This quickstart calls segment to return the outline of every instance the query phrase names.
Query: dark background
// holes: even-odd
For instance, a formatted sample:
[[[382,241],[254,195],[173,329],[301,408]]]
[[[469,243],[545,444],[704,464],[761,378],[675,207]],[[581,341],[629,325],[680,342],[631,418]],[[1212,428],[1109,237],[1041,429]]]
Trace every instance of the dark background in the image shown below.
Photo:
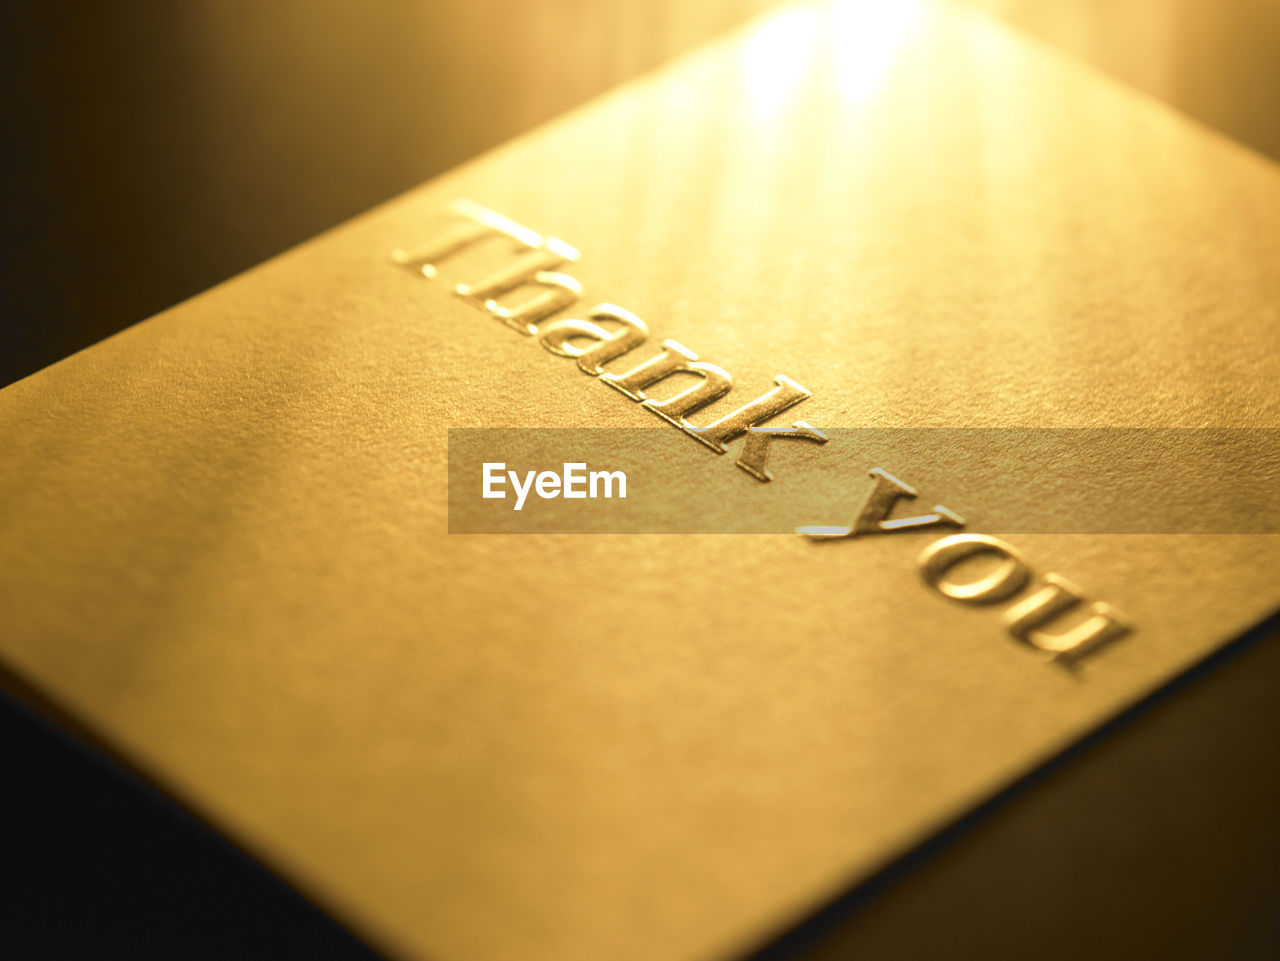
[[[495,0],[353,3],[326,0],[162,2],[0,4],[0,205],[0,384],[11,382],[200,291],[471,157],[722,30],[768,4],[763,0],[550,0],[520,4]],[[1280,958],[1280,646],[1274,621],[896,867],[763,951],[762,958]],[[374,956],[294,892],[79,736],[16,677],[0,680],[0,860],[0,957],[18,959],[354,959]],[[1280,159],[1280,4],[1257,0],[971,0],[1045,41],[1145,90],[1225,134]]]

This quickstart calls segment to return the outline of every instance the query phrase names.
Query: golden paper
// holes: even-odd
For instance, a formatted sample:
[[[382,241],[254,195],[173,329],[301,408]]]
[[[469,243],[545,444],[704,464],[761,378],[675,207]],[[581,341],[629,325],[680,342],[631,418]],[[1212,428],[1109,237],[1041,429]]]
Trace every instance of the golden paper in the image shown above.
[[[794,464],[848,495],[803,524],[850,524],[879,467],[920,490],[908,510],[945,504],[982,534],[983,506],[1038,490],[1035,472],[1003,473],[954,453],[909,475],[886,454],[852,469],[817,443],[778,444],[768,485],[735,468],[743,438],[719,457],[453,290],[472,261],[460,254],[430,279],[392,259],[458,224],[450,205],[465,197],[581,254],[562,268],[584,291],[554,322],[608,301],[643,317],[651,339],[608,369],[625,372],[672,338],[733,375],[733,392],[692,418],[704,424],[789,376],[812,395],[777,419],[828,427],[1280,427],[1275,340],[1280,300],[1280,173],[1270,164],[972,14],[942,4],[798,4],[281,257],[0,392],[0,655],[10,670],[160,784],[395,957],[442,959],[726,958],[781,930],[845,885],[869,874],[1277,608],[1278,543],[1267,534],[1018,534],[1015,546],[1037,580],[1053,572],[1121,613],[1133,630],[1070,667],[1011,636],[1001,620],[1009,605],[977,606],[945,597],[922,579],[920,554],[954,528],[828,540],[776,535],[454,535],[447,528],[447,430],[467,427],[650,428],[672,431],[675,484],[779,497]],[[1064,514],[1086,509],[1106,475],[1044,489]]]

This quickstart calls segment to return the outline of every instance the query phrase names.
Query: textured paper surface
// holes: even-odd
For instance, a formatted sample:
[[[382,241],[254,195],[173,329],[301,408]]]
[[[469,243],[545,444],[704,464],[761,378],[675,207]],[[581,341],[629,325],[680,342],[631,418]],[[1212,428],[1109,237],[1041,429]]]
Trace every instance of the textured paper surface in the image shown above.
[[[670,336],[734,374],[734,393],[703,420],[765,390],[783,372],[814,394],[787,414],[821,427],[1280,427],[1275,340],[1280,300],[1280,176],[1272,165],[952,7],[908,4],[877,16],[874,5],[788,7],[751,30],[474,162],[367,216],[0,393],[0,653],[8,667],[157,781],[377,943],[406,958],[724,958],[769,936],[1275,609],[1278,539],[1260,535],[1019,535],[1015,543],[1037,574],[1054,570],[1123,611],[1137,630],[1068,672],[1008,637],[995,610],[954,603],[923,585],[915,558],[938,531],[814,543],[796,536],[463,536],[447,534],[447,430],[452,427],[644,427],[659,423],[638,406],[431,282],[389,262],[388,251],[429,241],[452,222],[446,206],[462,195],[579,248],[584,297],[569,315],[610,300],[646,319],[653,342],[611,366],[624,370]],[[963,449],[910,480],[930,505],[976,485]],[[690,489],[757,482],[675,433]],[[778,447],[776,482],[755,488],[764,502],[787,482],[786,463],[819,463],[822,447]],[[1047,491],[1067,513],[1084,508],[1105,475]],[[993,504],[1038,478],[995,474],[979,487]],[[847,477],[851,512],[870,484],[863,470]],[[981,503],[964,515],[981,532]]]

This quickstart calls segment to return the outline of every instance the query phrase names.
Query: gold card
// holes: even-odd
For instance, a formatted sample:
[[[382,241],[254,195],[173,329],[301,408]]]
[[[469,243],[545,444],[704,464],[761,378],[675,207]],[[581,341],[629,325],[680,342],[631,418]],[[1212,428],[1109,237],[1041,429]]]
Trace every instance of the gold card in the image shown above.
[[[407,959],[729,958],[787,927],[843,887],[867,876],[1280,607],[1277,478],[1280,172],[1267,162],[961,8],[923,2],[797,4],[221,286],[0,392],[0,656],[10,672],[389,954]],[[450,457],[488,428],[607,433],[585,461],[537,444],[485,475],[489,453],[451,481],[529,497],[531,526],[547,501],[569,521],[546,533],[461,533],[450,499]],[[650,533],[570,533],[577,497],[614,456],[637,485],[659,480]],[[1091,431],[1092,468],[1057,470],[1060,431]],[[1167,435],[1188,446],[1209,482],[1145,443]],[[1008,503],[1037,509],[1038,527],[997,522]],[[726,533],[748,511],[781,533]],[[586,497],[581,507],[604,513],[624,500]]]

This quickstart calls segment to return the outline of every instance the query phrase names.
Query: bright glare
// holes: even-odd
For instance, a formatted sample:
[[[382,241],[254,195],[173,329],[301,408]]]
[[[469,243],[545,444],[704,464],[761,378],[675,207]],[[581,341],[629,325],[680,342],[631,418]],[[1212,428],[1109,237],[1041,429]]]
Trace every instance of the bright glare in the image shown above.
[[[920,0],[837,0],[832,11],[834,23],[833,36],[836,47],[836,62],[840,93],[850,102],[859,103],[868,99],[875,91],[897,57],[903,43],[921,14]]]
[[[745,86],[754,113],[769,114],[793,99],[807,70],[825,74],[829,58],[838,94],[848,102],[859,103],[870,98],[895,60],[906,37],[922,12],[920,0],[834,0],[825,4],[789,6],[761,22],[746,39],[742,56]]]
[[[768,112],[788,102],[796,91],[805,70],[813,58],[818,17],[815,8],[808,6],[790,6],[763,21],[747,38],[742,55],[745,85],[754,113]]]

